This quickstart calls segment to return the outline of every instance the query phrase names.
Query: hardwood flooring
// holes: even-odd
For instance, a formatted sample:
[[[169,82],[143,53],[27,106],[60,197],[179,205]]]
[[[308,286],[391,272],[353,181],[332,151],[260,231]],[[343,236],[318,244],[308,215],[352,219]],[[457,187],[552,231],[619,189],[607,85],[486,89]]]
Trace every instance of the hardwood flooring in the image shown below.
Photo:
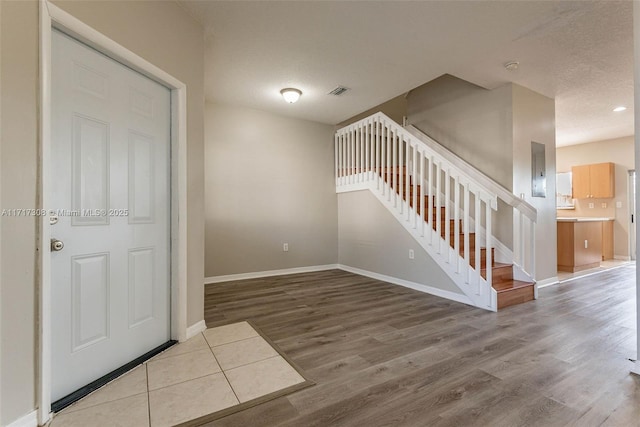
[[[208,424],[212,426],[623,426],[640,426],[640,377],[629,374],[635,357],[635,267],[631,265],[539,290],[539,299],[492,313],[397,286],[338,270],[207,285],[205,291],[205,319],[209,327],[250,319],[318,384]]]

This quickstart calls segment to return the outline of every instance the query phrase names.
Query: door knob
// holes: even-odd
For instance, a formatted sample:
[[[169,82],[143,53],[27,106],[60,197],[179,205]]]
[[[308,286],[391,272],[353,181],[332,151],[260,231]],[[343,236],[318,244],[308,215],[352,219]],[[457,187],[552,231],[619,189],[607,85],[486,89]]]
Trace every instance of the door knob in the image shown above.
[[[51,241],[51,251],[61,251],[64,247],[64,243],[58,239],[52,238]]]

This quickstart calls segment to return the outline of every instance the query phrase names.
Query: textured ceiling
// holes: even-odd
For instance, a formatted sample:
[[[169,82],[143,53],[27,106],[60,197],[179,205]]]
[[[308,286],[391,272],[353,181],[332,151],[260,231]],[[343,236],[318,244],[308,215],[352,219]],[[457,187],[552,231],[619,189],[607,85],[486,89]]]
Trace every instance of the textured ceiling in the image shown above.
[[[300,118],[335,124],[446,73],[455,75],[486,88],[494,88],[511,81],[556,99],[557,142],[559,146],[633,135],[633,66],[632,3],[628,1],[469,1],[417,2],[383,1],[316,2],[312,1],[277,2],[271,1],[204,1],[184,0],[180,3],[204,25],[207,39],[205,79],[206,99],[251,107]],[[279,89],[290,86],[300,88],[304,94],[298,104],[288,105],[280,98]],[[338,98],[326,94],[340,84],[352,89]],[[514,72],[505,71],[503,64],[512,60],[520,61],[520,68]],[[629,107],[624,113],[613,113],[612,109],[620,104]]]

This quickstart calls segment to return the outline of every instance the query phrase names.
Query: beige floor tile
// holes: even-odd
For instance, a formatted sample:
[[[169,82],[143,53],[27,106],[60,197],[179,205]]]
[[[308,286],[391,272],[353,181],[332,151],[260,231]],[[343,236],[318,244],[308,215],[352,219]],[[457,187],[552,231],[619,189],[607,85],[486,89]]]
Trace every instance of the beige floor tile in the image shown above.
[[[154,390],[171,385],[220,372],[221,370],[210,349],[206,349],[152,361],[147,364],[148,374],[148,382],[149,390]]]
[[[209,347],[202,333],[200,333],[195,336],[184,342],[175,345],[170,348],[162,353],[156,356],[152,360],[157,360],[162,359],[173,356],[184,354],[195,351],[208,349]]]
[[[276,356],[279,354],[261,337],[259,336],[219,346],[211,347],[214,353],[218,362],[223,370],[227,370]]]
[[[142,427],[149,426],[148,393],[143,393],[138,395],[132,396],[122,399],[93,406],[68,413],[61,413],[55,416],[49,427],[85,427],[89,426],[112,427]]]
[[[150,401],[151,427],[160,427],[171,426],[236,405],[238,401],[223,374],[219,373],[150,392],[149,397]]]
[[[245,402],[253,399],[282,389],[305,381],[303,377],[280,356],[264,360],[236,368],[225,372],[228,379],[240,402]]]
[[[248,322],[240,322],[232,324],[208,329],[203,332],[203,333],[210,346],[217,346],[257,336],[259,335]]]
[[[142,365],[127,373],[63,410],[62,413],[68,413],[100,404],[147,392],[147,381],[146,366]]]

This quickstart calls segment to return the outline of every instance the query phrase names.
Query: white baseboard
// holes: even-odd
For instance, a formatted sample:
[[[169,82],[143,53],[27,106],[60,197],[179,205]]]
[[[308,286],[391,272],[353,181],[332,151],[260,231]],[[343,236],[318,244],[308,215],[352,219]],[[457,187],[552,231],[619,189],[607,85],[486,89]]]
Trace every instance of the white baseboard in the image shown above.
[[[559,278],[556,276],[549,278],[538,281],[536,283],[538,289],[554,285],[559,283]]]
[[[35,409],[34,411],[10,423],[6,427],[38,427],[37,411]]]
[[[187,328],[186,337],[187,340],[202,332],[207,329],[206,322],[203,320],[200,321],[192,325]]]
[[[630,256],[620,255],[614,255],[613,259],[614,258],[616,260],[629,261],[631,260]]]
[[[273,270],[236,274],[216,276],[205,278],[204,284],[210,284],[233,281],[267,277],[303,273],[330,270],[339,268],[338,264],[330,264],[328,265],[324,265],[301,267],[291,268],[287,269]]]
[[[473,302],[465,295],[444,290],[430,286],[393,277],[345,265],[339,264],[337,268],[345,271],[383,281],[409,288],[443,298],[474,306]]]

